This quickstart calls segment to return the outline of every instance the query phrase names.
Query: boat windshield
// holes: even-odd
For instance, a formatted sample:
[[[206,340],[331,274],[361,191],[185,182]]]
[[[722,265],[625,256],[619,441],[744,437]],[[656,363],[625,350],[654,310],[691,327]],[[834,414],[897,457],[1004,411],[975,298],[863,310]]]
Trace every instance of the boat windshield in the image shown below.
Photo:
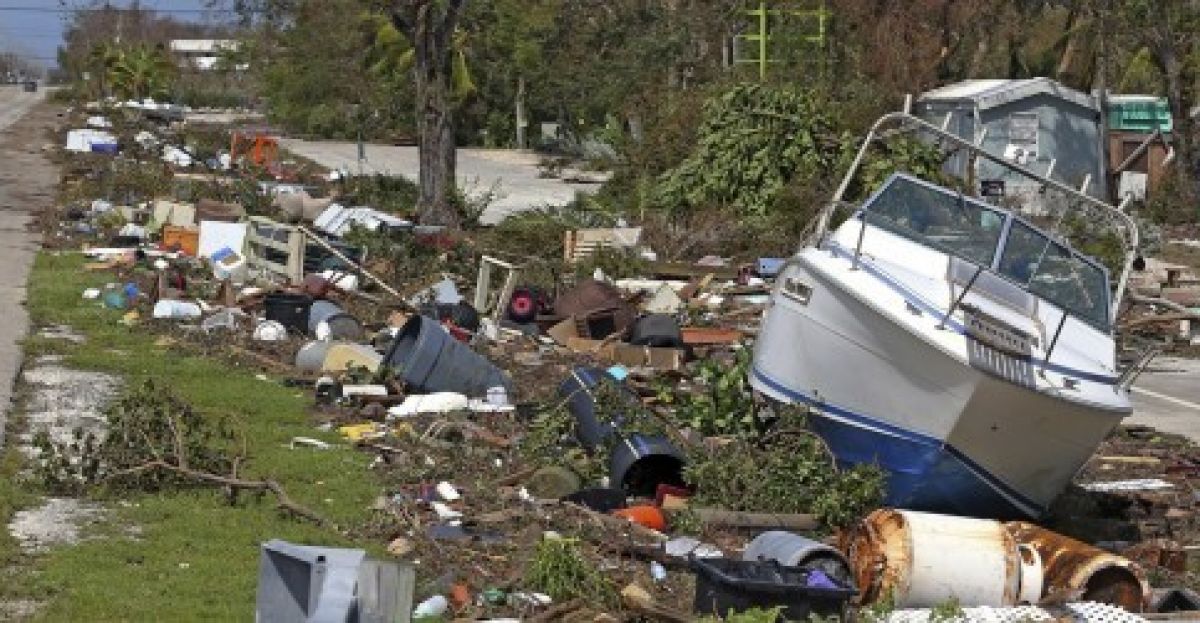
[[[970,197],[907,176],[895,175],[863,207],[867,222],[926,245],[989,268],[1042,298],[1104,330],[1109,328],[1107,275],[1102,268],[1019,219]],[[1002,251],[998,253],[1007,221],[1012,220]]]

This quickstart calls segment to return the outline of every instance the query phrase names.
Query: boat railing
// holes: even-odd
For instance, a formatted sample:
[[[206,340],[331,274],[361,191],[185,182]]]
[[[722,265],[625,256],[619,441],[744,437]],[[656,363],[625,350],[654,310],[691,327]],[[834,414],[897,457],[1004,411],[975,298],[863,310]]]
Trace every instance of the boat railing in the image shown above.
[[[980,145],[966,140],[910,114],[901,111],[885,115],[876,121],[861,144],[849,168],[828,204],[821,212],[811,227],[811,235],[805,238],[808,244],[818,244],[827,236],[835,211],[851,205],[845,197],[872,145],[878,140],[905,133],[927,132],[939,141],[970,152],[975,155],[1038,182],[1042,189],[1053,189],[1064,194],[1086,208],[1096,209],[1107,218],[1120,239],[1124,257],[1109,311],[1110,323],[1114,323],[1131,270],[1138,255],[1139,235],[1136,223],[1125,211],[1127,200],[1117,207],[1088,195],[1084,192],[985,150]],[[865,217],[854,252],[854,267],[857,268],[867,223]],[[888,129],[892,125],[900,126]]]

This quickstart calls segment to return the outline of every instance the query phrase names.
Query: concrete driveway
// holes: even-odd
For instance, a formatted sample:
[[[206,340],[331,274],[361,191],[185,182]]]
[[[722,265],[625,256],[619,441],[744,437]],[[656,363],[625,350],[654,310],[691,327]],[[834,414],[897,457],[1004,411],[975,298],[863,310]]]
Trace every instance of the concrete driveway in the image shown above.
[[[1184,436],[1200,444],[1200,360],[1171,357],[1158,357],[1152,364],[1136,381],[1133,390],[1134,414],[1124,423],[1145,425],[1166,432]]]
[[[53,200],[54,188],[58,181],[56,171],[43,155],[42,148],[46,140],[44,129],[54,116],[44,107],[36,107],[44,98],[44,90],[27,94],[20,86],[0,85],[0,266],[5,267],[0,273],[0,326],[0,441],[3,437],[5,420],[11,408],[12,386],[22,362],[21,343],[28,331],[28,316],[24,307],[27,279],[38,245],[38,237],[28,229],[33,213],[48,206]]]
[[[457,177],[460,189],[469,196],[479,196],[494,189],[496,197],[483,214],[483,224],[494,224],[511,214],[547,206],[562,206],[572,201],[578,193],[593,193],[599,188],[599,184],[580,184],[539,177],[538,168],[539,157],[530,151],[490,149],[459,149]],[[360,170],[357,145],[353,142],[321,141],[307,141],[295,139],[283,139],[280,144],[286,149],[328,168],[358,174]],[[361,166],[361,173],[399,175],[417,183],[419,171],[418,151],[416,147],[369,144],[365,146],[366,159]]]

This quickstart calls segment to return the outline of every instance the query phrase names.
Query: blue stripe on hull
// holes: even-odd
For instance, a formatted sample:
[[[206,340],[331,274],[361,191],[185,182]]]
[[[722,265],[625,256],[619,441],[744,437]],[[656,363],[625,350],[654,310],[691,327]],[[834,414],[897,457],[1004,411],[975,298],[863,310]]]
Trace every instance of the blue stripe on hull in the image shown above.
[[[914,510],[996,519],[1026,518],[1039,516],[1045,509],[1015,491],[950,445],[928,435],[906,430],[813,398],[785,387],[754,368],[752,372],[753,379],[791,400],[816,407],[809,415],[810,428],[825,440],[840,464],[877,464],[885,470],[888,479],[885,503],[891,506]]]

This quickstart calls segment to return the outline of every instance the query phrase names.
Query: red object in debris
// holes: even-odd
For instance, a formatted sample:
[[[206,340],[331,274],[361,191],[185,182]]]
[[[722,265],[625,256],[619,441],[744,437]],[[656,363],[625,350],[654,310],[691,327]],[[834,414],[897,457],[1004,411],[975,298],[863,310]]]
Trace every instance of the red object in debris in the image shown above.
[[[472,337],[472,333],[456,325],[452,321],[446,320],[442,322],[444,327],[453,338],[463,343],[469,343]]]
[[[624,518],[632,522],[647,528],[658,531],[663,531],[666,527],[666,519],[662,512],[657,506],[647,505],[640,505],[614,511],[611,515]]]
[[[669,495],[674,497],[687,499],[691,497],[692,492],[684,488],[666,484],[659,484],[656,489],[655,500],[657,506],[662,507],[665,498]]]
[[[510,318],[516,322],[521,323],[526,323],[531,322],[536,318],[538,311],[538,304],[536,298],[535,293],[526,288],[521,288],[514,292],[511,297],[508,310]]]

